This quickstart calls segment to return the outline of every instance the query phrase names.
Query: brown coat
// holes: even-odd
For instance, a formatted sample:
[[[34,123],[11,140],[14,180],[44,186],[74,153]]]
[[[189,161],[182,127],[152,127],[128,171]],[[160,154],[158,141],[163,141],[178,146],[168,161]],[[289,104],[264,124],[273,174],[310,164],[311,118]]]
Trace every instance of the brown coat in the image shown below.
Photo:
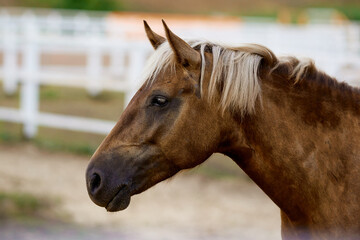
[[[230,49],[209,43],[187,43],[172,33],[164,23],[167,40],[153,32],[145,22],[146,33],[156,52],[146,69],[147,81],[134,97],[116,125],[92,157],[87,170],[87,185],[90,198],[97,204],[112,212],[124,209],[129,205],[131,196],[142,192],[159,182],[172,176],[182,169],[191,168],[203,162],[215,151],[230,156],[274,202],[281,210],[283,239],[356,239],[360,237],[360,91],[336,80],[317,70],[311,62],[301,62],[294,58],[279,59],[267,48],[255,45]]]

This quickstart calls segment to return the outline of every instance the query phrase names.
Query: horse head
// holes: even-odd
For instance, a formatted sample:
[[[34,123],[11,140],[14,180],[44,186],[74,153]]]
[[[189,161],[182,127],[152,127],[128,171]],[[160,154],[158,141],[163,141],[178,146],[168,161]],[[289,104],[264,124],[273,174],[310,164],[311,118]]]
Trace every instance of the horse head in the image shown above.
[[[237,138],[238,131],[234,131],[229,122],[224,120],[229,114],[221,111],[214,103],[219,100],[215,96],[215,101],[207,101],[205,88],[211,75],[212,61],[211,53],[204,51],[196,50],[183,40],[170,31],[163,21],[166,34],[166,39],[152,31],[144,21],[146,33],[155,51],[145,68],[145,82],[132,99],[115,126],[102,143],[92,157],[86,173],[87,187],[90,198],[98,205],[105,208],[109,211],[116,211],[124,209],[128,206],[132,195],[140,193],[161,181],[171,177],[181,170],[191,168],[203,162],[213,153],[219,151],[224,142],[229,141],[224,136],[231,132],[231,138]]]

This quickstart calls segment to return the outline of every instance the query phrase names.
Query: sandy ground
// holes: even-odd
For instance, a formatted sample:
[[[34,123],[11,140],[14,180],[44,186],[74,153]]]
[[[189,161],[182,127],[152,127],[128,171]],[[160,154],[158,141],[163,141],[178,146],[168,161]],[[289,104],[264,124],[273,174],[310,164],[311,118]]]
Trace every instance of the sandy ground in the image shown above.
[[[161,183],[141,194],[133,197],[129,208],[124,211],[116,213],[108,213],[103,209],[93,204],[89,198],[86,191],[84,175],[88,160],[87,158],[70,154],[50,152],[38,149],[30,145],[21,145],[14,147],[0,146],[0,191],[19,191],[61,200],[56,211],[63,215],[67,215],[79,228],[96,229],[100,232],[112,231],[112,235],[92,235],[92,239],[117,239],[109,237],[115,235],[120,239],[280,239],[280,218],[279,210],[257,186],[250,182],[237,178],[213,179],[200,174],[190,173],[180,174],[171,180]],[[17,229],[13,225],[8,228],[0,228],[0,232],[9,234],[10,229]],[[68,231],[68,234],[78,234],[79,231]],[[72,239],[68,235],[66,239]]]

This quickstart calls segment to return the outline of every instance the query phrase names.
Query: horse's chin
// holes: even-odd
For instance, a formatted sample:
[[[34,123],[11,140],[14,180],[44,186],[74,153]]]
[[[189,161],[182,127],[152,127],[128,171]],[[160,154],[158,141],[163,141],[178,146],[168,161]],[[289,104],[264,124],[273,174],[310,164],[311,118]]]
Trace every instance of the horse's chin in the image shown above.
[[[113,198],[107,205],[106,207],[105,207],[108,212],[115,212],[120,211],[125,209],[129,206],[131,198],[131,195],[129,187],[126,185],[124,185],[120,187],[117,193]]]

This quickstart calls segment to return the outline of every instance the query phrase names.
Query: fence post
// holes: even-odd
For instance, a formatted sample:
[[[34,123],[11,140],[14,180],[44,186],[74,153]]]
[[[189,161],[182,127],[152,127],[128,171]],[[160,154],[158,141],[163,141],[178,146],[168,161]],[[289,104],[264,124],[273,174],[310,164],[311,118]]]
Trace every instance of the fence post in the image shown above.
[[[136,92],[139,86],[139,84],[141,80],[141,74],[145,64],[147,52],[143,45],[139,44],[134,44],[129,57],[129,69],[127,78],[128,80],[129,87],[125,94],[125,99],[124,106],[126,107]]]
[[[102,90],[101,83],[101,76],[103,64],[102,57],[101,39],[99,37],[99,33],[95,26],[91,26],[93,27],[93,33],[89,38],[89,43],[87,59],[87,64],[86,68],[88,78],[87,89],[90,95],[95,96],[99,94]]]
[[[347,54],[350,55],[350,60],[347,61],[351,62],[357,67],[359,67],[360,65],[360,23],[353,23],[348,26],[348,45]]]
[[[23,83],[21,88],[20,99],[20,106],[22,113],[24,126],[23,131],[25,138],[33,138],[37,133],[37,117],[39,105],[39,84],[38,80],[39,60],[39,52],[37,40],[37,31],[38,31],[34,16],[30,14],[24,16],[25,37],[25,41],[23,57],[24,71],[23,79]]]
[[[62,26],[61,26],[63,21],[62,16],[56,11],[51,11],[51,13],[47,16],[46,23],[46,30],[55,36],[61,36]]]
[[[4,77],[3,82],[4,86],[4,90],[6,94],[10,95],[14,94],[17,88],[17,51],[16,47],[17,43],[16,34],[16,26],[9,15],[3,12],[5,20],[3,38],[4,48],[3,53]]]
[[[121,47],[120,48],[119,44],[114,44],[114,48],[111,50],[110,55],[110,69],[111,75],[112,75],[117,78],[123,75],[123,74],[125,70],[125,58],[124,49],[122,46],[123,45],[121,42]],[[119,42],[122,40],[118,39]]]
[[[88,34],[88,29],[90,26],[90,20],[88,16],[83,12],[80,12],[76,14],[72,20],[73,20],[74,36],[84,36],[87,32]]]

